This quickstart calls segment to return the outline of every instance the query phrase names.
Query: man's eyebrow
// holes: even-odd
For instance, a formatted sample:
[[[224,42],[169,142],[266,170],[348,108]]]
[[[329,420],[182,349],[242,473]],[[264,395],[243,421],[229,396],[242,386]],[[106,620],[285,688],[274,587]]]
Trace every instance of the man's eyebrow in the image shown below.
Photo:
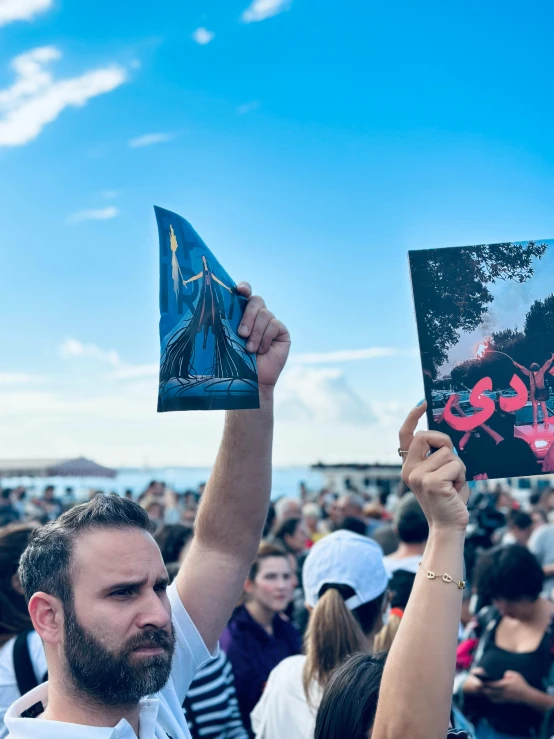
[[[170,583],[169,578],[168,576],[164,575],[164,576],[157,578],[155,584],[157,586],[161,586],[168,587]]]
[[[113,591],[124,590],[135,590],[143,586],[147,583],[147,578],[142,578],[144,579],[122,582],[113,584],[106,587],[104,591],[108,593]]]

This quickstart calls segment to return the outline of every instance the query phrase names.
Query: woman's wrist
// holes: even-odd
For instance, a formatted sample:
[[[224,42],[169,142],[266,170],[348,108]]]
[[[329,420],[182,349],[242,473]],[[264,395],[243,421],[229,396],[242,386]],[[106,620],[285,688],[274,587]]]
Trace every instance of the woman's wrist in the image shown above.
[[[425,551],[422,557],[422,568],[427,571],[431,571],[441,575],[448,574],[456,583],[464,579],[464,561],[463,556],[464,550],[465,532],[458,529],[433,529],[431,526]]]
[[[465,541],[466,529],[453,526],[451,527],[438,527],[430,523],[428,541],[436,542],[439,545],[447,545],[456,544],[463,547]]]

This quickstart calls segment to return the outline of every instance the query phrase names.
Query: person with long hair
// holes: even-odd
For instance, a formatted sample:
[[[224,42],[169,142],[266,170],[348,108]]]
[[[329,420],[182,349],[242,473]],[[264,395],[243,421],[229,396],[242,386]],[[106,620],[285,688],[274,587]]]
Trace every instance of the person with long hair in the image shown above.
[[[386,654],[375,655],[364,653],[360,653],[350,657],[334,671],[325,689],[317,715],[313,739],[368,739],[374,723],[381,681],[386,658]]]
[[[377,709],[380,690],[387,655],[383,653],[373,655],[361,653],[349,658],[334,671],[325,689],[317,715],[313,739],[371,739]],[[466,732],[472,728],[457,711],[453,711],[451,721],[457,727],[448,730],[447,739],[470,739],[471,734]]]
[[[20,559],[32,533],[37,527],[33,524],[13,524],[0,529],[0,738],[7,736],[7,730],[4,724],[4,715],[11,704],[21,696],[23,692],[39,684],[43,680],[47,670],[44,650],[39,636],[33,629],[22,587],[17,572]]]
[[[554,705],[554,604],[541,596],[544,575],[538,561],[527,548],[519,544],[499,546],[483,554],[477,564],[476,577],[478,591],[486,601],[493,604],[482,609],[468,627],[467,637],[476,643],[469,671],[460,674],[458,695],[463,701],[463,711],[476,723],[476,739],[528,738],[539,734],[545,715]]]
[[[305,639],[305,655],[294,656],[281,662],[272,672],[263,695],[251,716],[253,728],[258,739],[307,739],[313,737],[316,715],[323,691],[333,671],[348,655],[371,652],[375,635],[382,626],[382,616],[387,600],[388,577],[383,562],[383,555],[379,546],[369,538],[342,529],[318,541],[310,550],[303,568],[303,578],[306,603],[311,612]]]
[[[301,643],[299,634],[284,614],[293,594],[294,580],[289,556],[285,550],[272,543],[262,542],[244,586],[245,603],[236,609],[220,640],[220,646],[225,651],[234,671],[238,703],[245,728],[250,732],[250,713],[260,698],[269,675],[273,668],[283,660],[300,652]]]

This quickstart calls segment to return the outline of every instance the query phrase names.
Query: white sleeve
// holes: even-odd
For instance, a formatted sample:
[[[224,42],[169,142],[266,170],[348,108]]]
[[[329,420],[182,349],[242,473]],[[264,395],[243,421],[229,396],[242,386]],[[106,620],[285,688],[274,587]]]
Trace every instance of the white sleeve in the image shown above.
[[[13,652],[15,637],[4,645],[0,650],[0,739],[2,739],[7,736],[7,729],[4,724],[4,716],[9,707],[21,696],[17,684],[13,662]]]
[[[181,705],[196,671],[208,661],[219,654],[219,646],[214,650],[214,654],[210,654],[195,625],[183,605],[178,593],[176,585],[174,582],[168,589],[167,593],[172,610],[172,622],[175,630],[176,642],[171,674],[171,679]]]
[[[544,553],[543,548],[544,532],[546,531],[546,527],[541,527],[534,531],[531,536],[528,543],[528,547],[531,552],[536,556],[542,567],[544,564]]]

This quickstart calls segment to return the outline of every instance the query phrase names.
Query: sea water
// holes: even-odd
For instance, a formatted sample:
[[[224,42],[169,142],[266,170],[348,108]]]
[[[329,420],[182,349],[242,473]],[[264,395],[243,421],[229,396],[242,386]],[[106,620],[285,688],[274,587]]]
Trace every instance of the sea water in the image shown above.
[[[67,488],[71,488],[77,500],[88,500],[91,490],[98,490],[106,493],[115,492],[122,494],[128,489],[132,490],[136,498],[152,480],[162,481],[180,493],[186,490],[196,490],[200,484],[209,480],[210,468],[176,467],[166,467],[164,468],[121,468],[114,479],[93,477],[87,478],[62,477],[12,478],[1,479],[1,487],[15,487],[22,484],[28,489],[30,497],[40,494],[46,485],[54,485],[56,496],[63,497]],[[296,466],[292,467],[277,467],[273,469],[271,498],[275,499],[282,496],[298,497],[300,484],[304,482],[310,490],[317,491],[325,486],[325,477],[319,472],[313,470],[309,467]]]

